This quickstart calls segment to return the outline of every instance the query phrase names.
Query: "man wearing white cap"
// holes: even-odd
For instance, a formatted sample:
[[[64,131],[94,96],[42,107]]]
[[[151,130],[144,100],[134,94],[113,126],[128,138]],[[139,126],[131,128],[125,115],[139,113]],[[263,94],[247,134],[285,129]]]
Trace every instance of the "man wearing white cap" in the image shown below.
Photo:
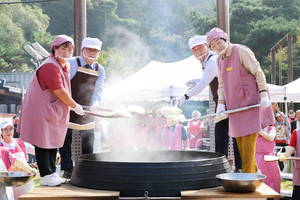
[[[189,39],[189,46],[192,51],[194,55],[200,62],[202,66],[203,74],[201,79],[194,79],[190,80],[186,83],[188,87],[189,86],[196,85],[185,94],[178,98],[179,105],[181,105],[187,100],[191,97],[198,94],[209,85],[213,96],[213,99],[215,103],[217,109],[218,101],[218,95],[217,91],[218,87],[218,83],[217,70],[216,59],[218,56],[212,51],[210,51],[206,41],[206,36],[197,35]],[[223,154],[228,156],[228,143],[229,139],[228,130],[228,119],[225,119],[215,124],[215,151]],[[238,172],[241,167],[241,161],[238,149],[234,138],[234,150],[236,170]]]
[[[103,89],[103,84],[105,77],[105,72],[103,66],[96,62],[100,54],[102,43],[98,38],[91,38],[87,37],[82,41],[81,50],[82,56],[72,58],[68,61],[71,65],[70,74],[72,97],[81,105],[91,106],[91,111],[96,112],[100,102]],[[63,148],[60,148],[61,160],[61,168],[64,172],[63,176],[66,178],[70,178],[72,173],[73,167],[73,161],[71,160],[71,156],[72,130],[74,129],[79,130],[82,141],[81,150],[82,148],[82,154],[86,154],[93,153],[94,137],[94,117],[86,115],[78,117],[75,113],[71,112],[69,126]]]

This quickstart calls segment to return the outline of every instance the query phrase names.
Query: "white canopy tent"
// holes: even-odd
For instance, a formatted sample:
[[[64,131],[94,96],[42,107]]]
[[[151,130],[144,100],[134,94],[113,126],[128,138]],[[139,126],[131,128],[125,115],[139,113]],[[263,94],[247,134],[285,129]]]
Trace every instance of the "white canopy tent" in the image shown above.
[[[179,97],[186,90],[185,84],[188,80],[202,77],[202,67],[199,61],[192,56],[183,60],[172,63],[164,63],[153,61],[131,76],[120,82],[114,85],[104,89],[101,102],[109,102],[140,101],[144,100],[149,101],[166,100],[170,100],[170,97]],[[284,98],[286,95],[286,87],[268,84],[267,83],[272,102],[285,102]],[[199,94],[191,98],[191,100],[209,100],[209,87],[207,87]],[[300,79],[299,81],[299,88],[300,86]]]
[[[192,79],[202,77],[202,67],[199,61],[192,56],[178,62],[170,63],[164,63],[153,61],[131,76],[120,82],[114,85],[104,89],[103,94],[102,102],[111,102],[130,101],[145,100],[149,101],[164,100],[170,100],[170,97],[177,97],[183,94],[185,89],[185,85],[186,81]],[[196,96],[191,99],[195,100],[208,100],[208,87],[197,96]]]
[[[294,81],[287,84],[283,86],[286,90],[286,98],[287,102],[300,102],[300,78],[299,78],[295,80]]]

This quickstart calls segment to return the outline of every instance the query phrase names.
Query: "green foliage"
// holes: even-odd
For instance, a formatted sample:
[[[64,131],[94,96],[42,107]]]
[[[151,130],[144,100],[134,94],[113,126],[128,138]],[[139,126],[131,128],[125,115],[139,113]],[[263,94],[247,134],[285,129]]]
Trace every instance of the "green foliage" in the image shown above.
[[[27,41],[31,39],[34,34],[38,32],[45,32],[48,26],[48,16],[42,14],[42,10],[35,6],[24,5],[20,4],[16,4],[12,5],[1,5],[0,8],[0,39],[1,43],[0,50],[0,72],[9,72],[15,69],[18,71],[29,70],[35,66],[30,62],[31,57],[23,48],[24,45],[29,43]]]
[[[126,66],[125,68],[124,63],[125,61],[121,53],[116,52],[115,48],[111,48],[109,47],[108,46],[107,51],[102,50],[98,59],[97,62],[101,64],[105,69],[106,77],[105,86],[109,86],[133,74],[137,69],[133,66]]]

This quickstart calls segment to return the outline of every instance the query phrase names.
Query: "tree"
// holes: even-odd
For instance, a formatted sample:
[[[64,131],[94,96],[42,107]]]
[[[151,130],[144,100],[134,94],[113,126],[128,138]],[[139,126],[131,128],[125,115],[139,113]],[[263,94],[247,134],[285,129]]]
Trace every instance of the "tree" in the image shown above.
[[[27,40],[30,40],[34,33],[41,32],[45,32],[48,25],[48,16],[42,14],[42,10],[35,6],[24,5],[20,4],[16,4],[12,5],[1,5],[0,8],[0,39],[2,44],[0,48],[0,72],[8,72],[15,68],[17,71],[24,70],[28,70],[34,66],[30,61],[31,57],[23,48],[24,44],[28,44]]]

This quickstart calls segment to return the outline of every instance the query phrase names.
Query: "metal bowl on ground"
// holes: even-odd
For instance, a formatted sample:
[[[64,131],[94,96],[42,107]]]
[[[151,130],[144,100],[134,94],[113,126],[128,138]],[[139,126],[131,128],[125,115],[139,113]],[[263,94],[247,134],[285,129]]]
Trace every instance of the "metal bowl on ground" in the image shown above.
[[[1,172],[0,175],[0,184],[4,185],[5,186],[14,186],[16,187],[24,185],[28,183],[33,177],[30,173],[22,171],[12,171],[10,172]]]
[[[219,181],[223,187],[227,190],[231,192],[239,192],[243,193],[250,192],[254,192],[263,182],[266,177],[265,175],[261,175],[252,173],[226,173],[222,174],[219,174],[216,176]]]
[[[217,174],[226,173],[230,172],[230,167],[227,160],[223,154],[210,152],[192,151],[146,151],[142,152],[138,151],[132,152],[106,152],[94,154],[81,155],[76,162],[71,178],[70,183],[75,186],[93,189],[116,191],[120,191],[120,197],[145,197],[145,193],[150,197],[181,197],[180,192],[186,190],[195,190],[220,186],[220,184],[216,177]]]

